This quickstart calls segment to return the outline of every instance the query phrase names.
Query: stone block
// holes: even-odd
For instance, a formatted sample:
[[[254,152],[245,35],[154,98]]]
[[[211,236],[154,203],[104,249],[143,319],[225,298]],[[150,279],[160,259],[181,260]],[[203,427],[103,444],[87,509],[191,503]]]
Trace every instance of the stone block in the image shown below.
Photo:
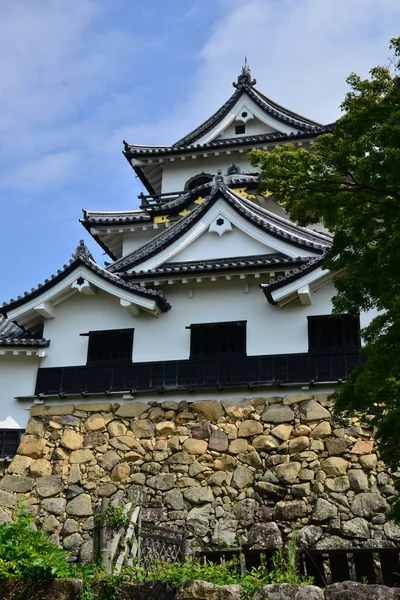
[[[290,425],[282,424],[275,427],[271,430],[271,434],[277,438],[282,441],[287,441],[290,437],[291,434],[294,428]]]
[[[228,417],[236,420],[241,419],[247,419],[251,414],[254,410],[253,406],[250,401],[244,398],[238,399],[233,398],[233,399],[222,400],[221,403]]]
[[[290,462],[288,463],[284,463],[277,466],[275,470],[277,476],[280,481],[287,484],[294,483],[298,476],[301,468],[301,462]]]
[[[192,438],[197,439],[205,440],[209,440],[212,430],[209,422],[205,420],[202,420],[195,423],[190,427],[191,433]]]
[[[114,467],[111,472],[111,480],[114,482],[121,482],[129,478],[130,474],[130,465],[126,462],[121,462],[114,466]]]
[[[107,428],[110,438],[118,437],[121,436],[125,436],[127,432],[127,428],[126,426],[123,422],[114,420],[115,421],[112,421],[107,424]]]
[[[323,522],[327,521],[332,518],[336,517],[338,513],[338,510],[336,506],[326,500],[322,498],[317,498],[312,514],[312,521],[317,522]]]
[[[100,460],[99,462],[100,462],[101,467],[107,471],[111,471],[116,464],[122,460],[118,453],[113,450],[108,450],[103,456]]]
[[[349,479],[350,485],[350,489],[356,492],[363,492],[368,491],[369,486],[368,482],[368,478],[366,474],[360,469],[351,469],[346,473]]]
[[[32,462],[29,469],[29,472],[32,477],[42,477],[51,475],[52,471],[52,465],[50,461],[43,459],[39,459]]]
[[[94,456],[91,450],[87,449],[82,449],[84,450],[76,450],[71,453],[69,460],[70,464],[82,464],[90,462],[94,460]]]
[[[254,486],[255,490],[262,496],[272,499],[280,499],[284,497],[286,493],[286,489],[283,486],[277,485],[267,481],[257,481]]]
[[[17,454],[14,457],[8,468],[8,473],[18,475],[24,475],[34,461],[34,459],[29,457],[30,456],[25,456]]]
[[[45,425],[43,421],[38,419],[35,419],[31,417],[29,420],[25,430],[26,435],[27,434],[31,434],[38,437],[42,437],[45,430]]]
[[[68,502],[66,509],[67,514],[72,516],[81,517],[87,517],[92,515],[93,513],[90,496],[87,494],[80,494]]]
[[[151,477],[147,480],[147,485],[151,488],[157,490],[163,491],[167,491],[171,489],[175,486],[177,478],[175,474],[169,473],[163,473],[158,475]]]
[[[368,525],[368,523],[365,519],[358,517],[342,522],[341,530],[344,536],[352,538],[368,539],[370,536]]]
[[[233,440],[232,440],[229,445],[229,452],[232,454],[238,454],[246,452],[249,448],[250,447],[248,441],[244,438],[237,438]]]
[[[131,402],[126,402],[119,407],[115,413],[115,416],[122,418],[136,418],[140,416],[147,411],[150,410],[150,406],[144,402],[133,401]]]
[[[68,405],[46,405],[35,405],[31,407],[30,412],[31,416],[60,416],[73,414],[74,410],[75,410],[75,406],[70,404]]]
[[[240,422],[238,432],[238,438],[246,438],[254,436],[259,435],[263,432],[263,424],[258,421],[252,420],[251,419]]]
[[[189,579],[183,582],[179,587],[177,591],[176,600],[241,600],[241,595],[242,589],[240,585],[235,584],[219,586],[215,584],[200,580]]]
[[[253,600],[324,600],[324,592],[319,588],[315,586],[305,586],[297,584],[269,584],[262,587],[253,595]]]
[[[16,493],[12,493],[4,490],[0,490],[0,507],[11,508],[15,506],[17,499]]]
[[[55,515],[61,515],[64,513],[66,506],[66,500],[63,498],[48,498],[50,499],[45,499],[41,501],[41,506],[48,512]]]
[[[350,581],[345,581],[327,586],[325,596],[325,600],[400,600],[400,589],[396,588],[389,588],[382,585],[361,584],[361,583]]]
[[[320,423],[311,431],[310,437],[316,440],[324,439],[330,436],[332,432],[331,426],[329,422],[328,421],[324,421]]]
[[[154,437],[155,433],[155,427],[153,423],[148,419],[139,419],[137,420],[133,420],[130,425],[133,436],[139,439],[148,439]]]
[[[352,512],[357,516],[368,518],[370,518],[376,514],[385,513],[389,510],[389,504],[383,497],[376,493],[367,492],[358,494],[354,499],[351,508]]]
[[[285,405],[289,405],[298,404],[298,403],[313,399],[313,395],[309,393],[303,393],[305,394],[289,395],[288,395],[283,398],[283,404]]]
[[[208,445],[207,441],[198,439],[189,438],[184,442],[182,446],[182,451],[190,453],[188,454],[201,455],[206,452]]]
[[[207,504],[213,502],[214,498],[213,494],[210,488],[206,487],[191,487],[193,488],[188,488],[183,491],[183,495],[186,501],[194,505],[200,505]]]
[[[249,545],[253,548],[275,549],[282,546],[283,542],[281,533],[276,523],[272,522],[273,523],[255,523],[249,531],[248,540]]]
[[[346,474],[349,465],[348,461],[342,458],[338,457],[330,457],[322,462],[322,469],[328,477],[338,477]]]
[[[285,405],[275,404],[276,405],[267,406],[262,414],[262,421],[269,423],[274,423],[278,424],[291,422],[294,418],[294,413],[289,406]]]
[[[57,476],[49,475],[51,476],[40,477],[36,479],[36,486],[38,495],[43,498],[46,498],[57,495],[63,491],[64,487],[61,477]]]
[[[176,429],[176,424],[172,421],[163,421],[161,422],[160,422],[155,425],[156,433],[157,435],[164,436],[170,436],[174,434]]]
[[[291,521],[302,518],[307,515],[307,510],[305,502],[296,500],[294,501],[281,501],[276,504],[274,511],[274,520],[279,522],[280,521]]]
[[[252,442],[252,446],[259,451],[265,451],[274,450],[280,445],[277,439],[271,435],[259,435],[254,438]]]
[[[212,422],[216,422],[220,417],[224,416],[225,413],[221,403],[214,400],[203,400],[201,401],[192,402],[189,407],[191,411],[201,415],[207,420]]]
[[[228,447],[228,438],[225,432],[220,430],[215,430],[211,433],[208,445],[208,449],[220,452],[225,452]]]
[[[7,492],[24,493],[31,491],[34,485],[35,480],[29,477],[23,476],[14,476],[6,473],[0,481],[0,490],[3,490]]]
[[[46,440],[43,438],[27,434],[29,435],[24,435],[22,439],[18,448],[18,454],[29,457],[35,459],[41,458],[43,455],[43,451],[46,445]]]
[[[84,439],[82,435],[70,429],[66,429],[64,432],[60,441],[60,445],[69,450],[76,450],[82,447]]]
[[[89,416],[86,420],[84,425],[87,432],[101,431],[105,429],[105,422],[104,418],[101,414],[97,413],[94,413]]]
[[[371,440],[358,440],[354,445],[351,451],[352,454],[361,455],[368,455],[372,453],[374,442]]]
[[[233,473],[232,480],[232,486],[237,489],[245,488],[252,485],[254,477],[253,473],[247,467],[243,466],[237,466]]]
[[[328,410],[327,410],[314,400],[308,400],[301,403],[300,406],[300,416],[302,422],[306,422],[322,420],[330,419],[331,415]]]
[[[76,405],[76,410],[89,413],[109,413],[113,411],[113,407],[111,403],[84,403]]]

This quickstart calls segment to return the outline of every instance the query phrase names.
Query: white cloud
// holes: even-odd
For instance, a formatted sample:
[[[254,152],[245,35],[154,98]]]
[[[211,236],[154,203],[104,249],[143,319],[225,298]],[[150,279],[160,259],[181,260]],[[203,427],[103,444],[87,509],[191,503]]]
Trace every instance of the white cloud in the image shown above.
[[[223,18],[217,23],[198,55],[199,65],[187,87],[187,96],[183,101],[178,99],[172,111],[161,122],[140,124],[129,141],[137,143],[169,143],[174,142],[210,116],[233,92],[231,85],[239,73],[245,55],[248,56],[253,76],[257,78],[257,87],[274,100],[312,119],[325,123],[334,121],[340,114],[339,107],[348,88],[345,79],[353,70],[366,77],[369,69],[377,64],[385,64],[390,53],[388,49],[390,38],[398,34],[397,27],[400,15],[400,2],[395,0],[219,0],[224,12]]]
[[[0,183],[5,187],[28,194],[37,193],[58,188],[66,182],[76,171],[79,166],[79,157],[77,153],[73,151],[67,151],[45,155],[35,160],[27,160],[21,165],[13,169],[0,179]]]

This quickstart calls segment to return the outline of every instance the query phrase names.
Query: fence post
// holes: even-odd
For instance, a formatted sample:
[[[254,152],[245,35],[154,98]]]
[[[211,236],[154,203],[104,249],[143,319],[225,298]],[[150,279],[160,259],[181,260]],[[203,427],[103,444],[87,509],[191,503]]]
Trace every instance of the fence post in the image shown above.
[[[112,569],[111,546],[111,533],[110,529],[105,521],[104,516],[106,512],[109,502],[108,498],[102,498],[101,505],[100,513],[102,517],[100,528],[100,555],[101,561],[107,573],[111,573]]]

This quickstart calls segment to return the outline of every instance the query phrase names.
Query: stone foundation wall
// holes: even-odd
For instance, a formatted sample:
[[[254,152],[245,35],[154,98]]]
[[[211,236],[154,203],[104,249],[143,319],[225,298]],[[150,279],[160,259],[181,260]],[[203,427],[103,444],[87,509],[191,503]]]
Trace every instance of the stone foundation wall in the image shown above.
[[[145,504],[142,519],[176,528],[187,527],[193,548],[230,546],[277,547],[294,526],[300,530],[301,544],[308,547],[377,546],[391,545],[400,540],[400,528],[387,520],[385,514],[394,498],[394,482],[400,473],[390,473],[376,455],[371,431],[364,429],[355,418],[344,427],[335,425],[326,395],[302,394],[266,398],[211,400],[188,403],[167,401],[160,403],[128,402],[121,405],[108,403],[33,407],[25,435],[16,455],[0,483],[0,521],[7,520],[18,497],[22,497],[43,528],[77,559],[90,560],[92,547],[93,511],[103,497],[124,502],[137,499],[141,492]]]

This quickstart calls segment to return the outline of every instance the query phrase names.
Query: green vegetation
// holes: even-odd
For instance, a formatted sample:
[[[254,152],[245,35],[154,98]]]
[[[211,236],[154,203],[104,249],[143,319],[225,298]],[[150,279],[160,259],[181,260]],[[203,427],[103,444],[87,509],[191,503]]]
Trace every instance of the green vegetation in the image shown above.
[[[125,567],[120,575],[108,575],[101,565],[80,565],[68,562],[68,553],[52,543],[43,531],[35,529],[33,517],[22,506],[18,506],[14,513],[14,520],[0,525],[0,579],[9,579],[15,583],[16,597],[21,593],[21,585],[29,586],[41,579],[64,577],[75,577],[85,580],[79,600],[119,600],[122,582],[137,584],[156,580],[168,583],[175,588],[188,579],[197,579],[220,585],[238,584],[242,586],[244,600],[248,599],[260,587],[269,583],[297,583],[305,585],[312,583],[299,576],[296,563],[297,539],[295,531],[289,539],[285,553],[280,549],[276,551],[273,561],[273,569],[267,573],[263,565],[242,576],[240,562],[237,558],[221,564],[203,563],[197,559],[188,560],[184,563],[155,562],[148,570],[135,561],[132,567]],[[121,527],[122,523],[117,519],[116,526]]]
[[[400,465],[400,168],[400,38],[391,40],[393,58],[390,65],[373,67],[367,80],[352,73],[347,80],[350,89],[341,107],[345,114],[337,121],[333,133],[319,136],[310,152],[286,143],[270,152],[256,151],[250,154],[252,164],[260,168],[262,181],[261,190],[271,192],[278,203],[285,207],[291,219],[305,226],[321,221],[333,235],[333,244],[326,257],[325,266],[339,275],[335,282],[337,294],[334,300],[334,312],[355,314],[372,309],[381,312],[363,332],[367,362],[352,372],[347,382],[334,395],[337,414],[346,417],[359,416],[370,426],[375,427],[382,459],[395,471]],[[400,500],[394,504],[393,515],[400,521]]]
[[[28,581],[58,577],[68,577],[70,573],[70,566],[67,561],[68,554],[49,540],[45,532],[34,528],[34,517],[25,511],[22,506],[18,506],[14,513],[14,520],[0,525],[0,578],[14,578],[24,581]]]

